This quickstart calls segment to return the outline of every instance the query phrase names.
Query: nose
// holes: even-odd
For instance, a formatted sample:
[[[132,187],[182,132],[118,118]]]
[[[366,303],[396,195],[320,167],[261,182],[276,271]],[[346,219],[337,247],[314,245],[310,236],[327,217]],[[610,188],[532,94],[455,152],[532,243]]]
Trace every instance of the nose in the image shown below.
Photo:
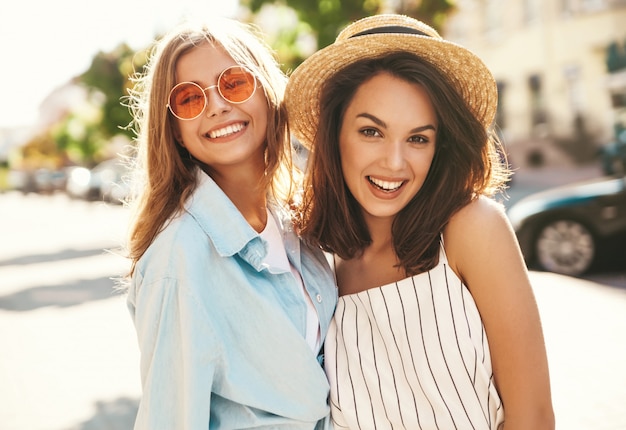
[[[405,146],[403,141],[399,140],[394,140],[389,142],[385,149],[385,155],[384,159],[387,168],[394,171],[400,170],[404,167],[405,159]]]
[[[213,85],[208,87],[204,89],[204,93],[207,101],[207,105],[205,109],[207,117],[215,116],[228,111],[231,109],[231,105],[222,97],[218,90],[217,85]]]

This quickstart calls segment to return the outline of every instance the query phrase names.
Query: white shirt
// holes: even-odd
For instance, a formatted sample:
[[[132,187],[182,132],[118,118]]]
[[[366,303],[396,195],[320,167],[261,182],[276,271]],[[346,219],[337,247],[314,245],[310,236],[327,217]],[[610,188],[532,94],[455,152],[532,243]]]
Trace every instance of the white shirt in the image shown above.
[[[319,351],[321,337],[319,319],[311,298],[306,291],[300,274],[288,260],[280,231],[272,214],[268,210],[267,223],[265,228],[259,235],[268,243],[268,252],[264,260],[268,267],[271,273],[282,273],[290,271],[294,276],[306,301],[307,306],[306,319],[306,341],[314,352]]]

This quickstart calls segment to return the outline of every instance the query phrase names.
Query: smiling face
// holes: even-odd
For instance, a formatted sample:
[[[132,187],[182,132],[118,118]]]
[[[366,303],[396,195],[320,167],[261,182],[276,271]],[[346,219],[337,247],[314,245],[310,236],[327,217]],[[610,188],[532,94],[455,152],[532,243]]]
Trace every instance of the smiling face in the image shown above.
[[[380,217],[391,221],[419,191],[425,180],[435,153],[437,122],[435,111],[425,88],[383,72],[366,81],[359,87],[344,114],[339,136],[339,148],[344,179],[350,191],[361,207],[367,223]]]
[[[220,95],[216,86],[205,91],[208,103],[204,110],[197,118],[190,120],[183,120],[176,118],[177,138],[193,157],[208,166],[210,170],[224,174],[232,167],[244,167],[256,172],[263,172],[265,141],[268,118],[268,108],[262,87],[258,87],[251,99],[239,104],[234,104],[224,100]],[[180,58],[176,66],[176,83],[185,82],[195,82],[203,89],[216,85],[220,73],[228,67],[236,65],[235,61],[222,49],[206,43],[193,48]]]

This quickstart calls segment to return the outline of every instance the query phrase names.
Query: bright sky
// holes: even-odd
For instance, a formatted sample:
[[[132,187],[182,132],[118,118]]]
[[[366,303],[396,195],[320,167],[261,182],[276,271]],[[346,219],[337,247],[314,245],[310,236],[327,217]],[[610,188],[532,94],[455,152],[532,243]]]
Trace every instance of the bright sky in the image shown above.
[[[237,10],[239,0],[103,0],[97,1],[75,0],[13,0],[5,2],[0,8],[0,128],[29,125],[36,123],[39,104],[50,92],[86,70],[89,66],[94,55],[99,51],[110,51],[120,43],[125,42],[135,49],[146,47],[158,32],[169,29],[185,17],[192,17],[217,15],[233,17]]]

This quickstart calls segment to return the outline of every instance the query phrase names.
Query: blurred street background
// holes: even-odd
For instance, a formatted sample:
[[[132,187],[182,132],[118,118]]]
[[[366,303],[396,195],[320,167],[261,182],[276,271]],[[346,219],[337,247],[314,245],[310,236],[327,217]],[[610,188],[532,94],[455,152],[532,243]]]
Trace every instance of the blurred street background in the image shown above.
[[[124,104],[135,73],[142,72],[152,40],[183,19],[215,15],[227,16],[259,25],[287,73],[314,51],[331,43],[344,25],[363,16],[385,12],[401,12],[427,22],[448,39],[464,45],[479,55],[493,72],[499,91],[499,107],[496,120],[510,165],[516,172],[506,196],[497,196],[509,209],[531,194],[566,185],[571,187],[544,201],[536,213],[525,212],[516,220],[530,231],[527,255],[536,250],[540,230],[559,237],[546,254],[566,262],[547,271],[550,261],[532,256],[531,276],[545,328],[558,430],[626,430],[626,249],[611,245],[626,244],[626,1],[622,0],[487,0],[371,0],[360,2],[317,0],[182,0],[175,2],[156,0],[91,2],[34,0],[0,7],[0,50],[6,63],[0,72],[0,240],[0,430],[131,430],[141,392],[135,335],[123,294],[115,290],[115,278],[124,274],[129,263],[117,253],[125,237],[129,213],[119,202],[132,191],[124,179],[129,172],[120,161],[132,144],[131,116]],[[610,255],[615,265],[577,265],[567,258],[589,255],[597,262]],[[610,224],[613,230],[601,239],[596,232]],[[588,180],[602,181],[592,187],[577,185]]]

